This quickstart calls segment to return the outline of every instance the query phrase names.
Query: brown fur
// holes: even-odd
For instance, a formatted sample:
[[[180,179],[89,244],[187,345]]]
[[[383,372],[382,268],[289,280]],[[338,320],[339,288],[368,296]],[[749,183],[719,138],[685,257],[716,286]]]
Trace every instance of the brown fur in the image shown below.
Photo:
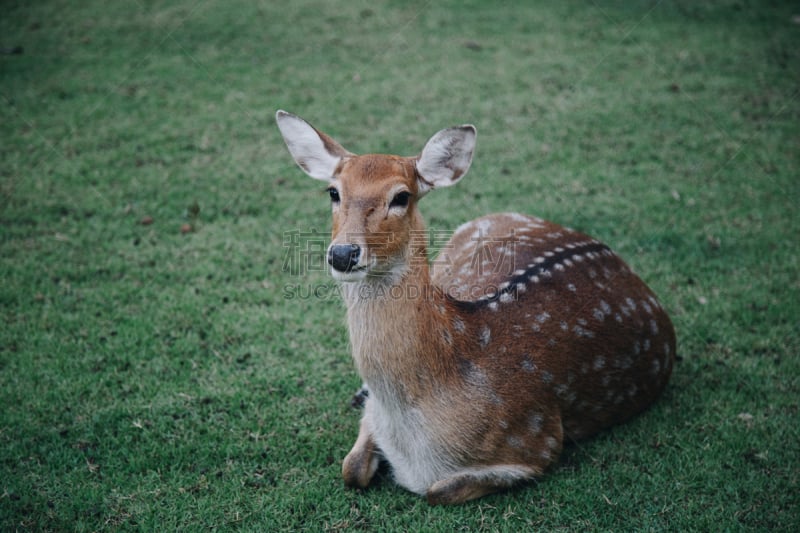
[[[421,192],[416,159],[381,155],[354,156],[326,136],[323,146],[332,154],[344,154],[330,180],[342,199],[333,209],[332,244],[357,244],[369,269],[362,281],[345,283],[344,290],[354,362],[370,391],[358,440],[342,466],[346,484],[364,488],[374,473],[380,453],[393,461],[398,481],[414,491],[427,493],[430,503],[456,503],[485,495],[541,473],[560,455],[564,439],[581,439],[630,418],[650,405],[668,383],[675,352],[675,335],[670,319],[648,287],[608,247],[585,235],[542,220],[514,214],[488,215],[460,227],[429,268],[424,224],[416,206]],[[389,208],[397,190],[411,193],[407,208]],[[459,168],[455,180],[466,170]]]

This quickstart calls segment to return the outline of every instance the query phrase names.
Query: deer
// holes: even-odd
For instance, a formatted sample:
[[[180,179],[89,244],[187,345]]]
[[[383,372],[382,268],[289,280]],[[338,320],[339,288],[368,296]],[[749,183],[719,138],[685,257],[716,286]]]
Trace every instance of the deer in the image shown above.
[[[332,233],[325,257],[344,299],[352,359],[368,391],[355,444],[342,462],[344,485],[359,489],[368,488],[382,460],[389,464],[394,482],[434,504],[459,504],[539,478],[560,456],[564,444],[586,438],[637,415],[653,403],[668,384],[675,356],[676,335],[668,314],[649,287],[607,245],[580,232],[536,217],[512,212],[486,215],[458,226],[433,262],[428,259],[428,235],[417,204],[429,191],[459,183],[471,166],[478,132],[472,124],[443,129],[430,138],[416,157],[376,154],[356,155],[299,117],[280,109],[276,114],[277,126],[294,161],[309,177],[326,182],[332,210]]]

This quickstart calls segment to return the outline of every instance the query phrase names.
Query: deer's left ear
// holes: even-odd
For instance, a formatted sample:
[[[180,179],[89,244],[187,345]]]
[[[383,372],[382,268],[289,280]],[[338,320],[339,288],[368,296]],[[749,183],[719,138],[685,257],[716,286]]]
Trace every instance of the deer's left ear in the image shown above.
[[[477,131],[473,125],[464,125],[457,127],[445,129],[435,134],[425,145],[416,163],[417,171],[420,177],[419,184],[419,195],[424,194],[434,188],[453,185],[465,175],[470,167],[475,147]]]
[[[282,110],[276,112],[276,121],[289,151],[295,161],[307,174],[313,178],[325,181],[332,181],[334,177],[334,172],[342,159],[353,155],[328,136],[317,130],[302,118]]]

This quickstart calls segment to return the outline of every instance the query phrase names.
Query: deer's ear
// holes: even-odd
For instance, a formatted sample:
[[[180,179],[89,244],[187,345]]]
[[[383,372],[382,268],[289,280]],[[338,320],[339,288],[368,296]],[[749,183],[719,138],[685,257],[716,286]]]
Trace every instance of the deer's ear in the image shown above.
[[[276,114],[276,121],[289,151],[295,161],[310,177],[325,181],[332,181],[337,167],[343,158],[353,155],[335,141],[325,134],[317,130],[307,122],[299,117],[280,109]]]
[[[460,180],[467,172],[471,164],[475,146],[477,132],[475,127],[470,124],[442,130],[435,134],[425,145],[416,163],[417,171],[420,177],[419,184],[419,192],[423,194],[434,188],[450,186]]]

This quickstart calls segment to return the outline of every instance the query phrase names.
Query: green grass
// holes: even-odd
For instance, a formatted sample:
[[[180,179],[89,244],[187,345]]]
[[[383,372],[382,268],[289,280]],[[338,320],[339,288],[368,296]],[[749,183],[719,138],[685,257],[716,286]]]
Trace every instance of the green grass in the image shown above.
[[[0,26],[0,232],[0,530],[17,530],[471,530],[795,530],[800,522],[800,325],[800,217],[800,11],[790,2],[550,2],[294,1],[290,2],[148,1],[4,2]],[[277,107],[300,114],[356,152],[416,153],[433,132],[470,121],[479,128],[477,156],[469,176],[456,187],[431,194],[421,205],[430,229],[447,230],[484,213],[508,209],[535,214],[590,233],[611,245],[642,275],[670,311],[678,331],[680,360],[666,394],[644,416],[567,450],[558,465],[536,484],[454,508],[434,508],[392,484],[386,474],[367,492],[344,489],[339,465],[356,436],[359,414],[348,403],[359,382],[349,357],[340,303],[334,297],[294,299],[286,288],[328,285],[324,272],[287,272],[285,231],[327,231],[329,212],[325,195],[293,165],[273,122]]]

